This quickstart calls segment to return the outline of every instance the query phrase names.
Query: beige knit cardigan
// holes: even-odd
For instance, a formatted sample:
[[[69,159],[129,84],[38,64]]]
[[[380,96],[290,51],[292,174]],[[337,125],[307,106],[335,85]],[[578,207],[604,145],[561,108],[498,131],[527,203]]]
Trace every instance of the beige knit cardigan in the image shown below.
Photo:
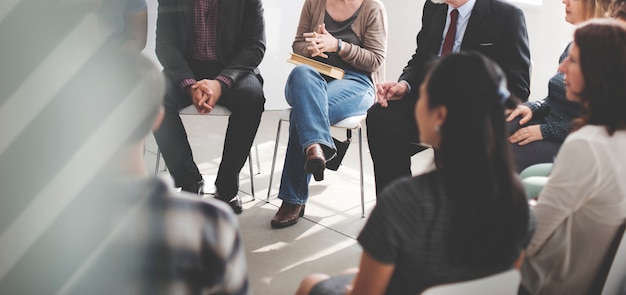
[[[378,0],[364,0],[359,14],[351,26],[357,38],[362,41],[362,47],[345,42],[343,42],[343,49],[340,54],[341,58],[349,64],[360,70],[372,73],[371,76],[374,83],[384,82],[385,76],[384,66],[386,53],[388,29],[387,22],[386,11],[382,2]],[[306,0],[303,6],[295,39],[292,45],[293,52],[305,56],[310,56],[311,52],[305,48],[309,45],[303,38],[303,33],[316,31],[319,25],[324,23],[324,19],[326,6],[326,0]]]

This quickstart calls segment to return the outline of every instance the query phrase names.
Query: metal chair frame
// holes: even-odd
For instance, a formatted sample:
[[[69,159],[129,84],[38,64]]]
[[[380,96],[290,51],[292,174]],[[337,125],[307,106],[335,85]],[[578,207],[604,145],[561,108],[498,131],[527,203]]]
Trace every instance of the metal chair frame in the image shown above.
[[[180,115],[221,116],[230,116],[231,112],[226,108],[217,104],[212,111],[207,114],[202,114],[198,113],[194,106],[191,105],[179,111]],[[250,175],[250,186],[252,199],[255,200],[254,179],[254,171],[253,169],[251,153],[249,153],[248,158],[248,163]],[[155,172],[155,175],[157,175],[161,172],[160,170],[160,161],[161,155],[160,150],[157,145]],[[255,143],[254,145],[256,156],[257,172],[258,170],[260,174],[260,165],[258,153],[258,147]]]
[[[362,142],[362,126],[361,122],[365,119],[366,115],[355,116],[349,117],[331,126],[334,128],[341,128],[346,129],[347,138],[351,138],[353,129],[358,131],[359,156],[360,172],[361,208],[361,217],[365,218],[364,191],[363,159]],[[278,146],[280,138],[281,127],[283,122],[289,122],[289,117],[292,109],[285,109],[282,113],[278,121],[278,124],[272,163],[268,188],[267,198],[266,200],[268,203],[271,194],[273,178],[277,155]]]

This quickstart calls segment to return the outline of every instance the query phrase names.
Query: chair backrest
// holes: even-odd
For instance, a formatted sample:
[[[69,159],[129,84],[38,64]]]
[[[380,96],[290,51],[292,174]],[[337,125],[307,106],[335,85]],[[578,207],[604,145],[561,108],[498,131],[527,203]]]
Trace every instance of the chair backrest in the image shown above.
[[[527,167],[521,171],[520,175],[520,179],[525,179],[525,178],[538,176],[547,177],[550,173],[552,169],[553,165],[553,163],[538,163],[540,164],[535,164],[528,167]]]
[[[620,228],[614,240],[612,247],[607,254],[607,259],[604,260],[609,266],[606,275],[606,279],[604,280],[602,274],[599,280],[604,283],[602,287],[602,295],[613,295],[624,294],[624,286],[626,282],[626,235],[623,233],[626,228],[626,223],[620,227]]]
[[[489,276],[472,280],[440,285],[429,288],[422,293],[422,295],[456,295],[460,294],[467,295],[483,295],[487,294],[510,295],[517,295],[521,278],[520,273],[514,269]]]

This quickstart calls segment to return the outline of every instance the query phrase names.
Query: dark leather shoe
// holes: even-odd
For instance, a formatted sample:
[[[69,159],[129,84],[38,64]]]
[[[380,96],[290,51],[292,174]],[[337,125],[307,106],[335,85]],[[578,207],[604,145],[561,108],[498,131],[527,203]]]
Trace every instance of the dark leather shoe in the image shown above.
[[[275,215],[271,221],[271,226],[274,228],[282,228],[290,226],[296,224],[298,221],[299,217],[303,217],[305,209],[305,205],[301,204],[292,204],[283,202],[280,207],[278,211]]]
[[[215,197],[216,198],[229,204],[229,205],[236,214],[241,214],[243,210],[241,198],[237,195],[228,200],[221,198],[216,192]]]
[[[307,150],[305,168],[305,172],[313,174],[315,181],[320,181],[324,179],[324,171],[326,167],[326,160],[322,148],[318,144],[314,144],[309,148]]]
[[[183,185],[181,188],[182,191],[184,191],[200,195],[201,197],[204,193],[204,181],[202,178],[199,182],[191,184],[192,185]]]

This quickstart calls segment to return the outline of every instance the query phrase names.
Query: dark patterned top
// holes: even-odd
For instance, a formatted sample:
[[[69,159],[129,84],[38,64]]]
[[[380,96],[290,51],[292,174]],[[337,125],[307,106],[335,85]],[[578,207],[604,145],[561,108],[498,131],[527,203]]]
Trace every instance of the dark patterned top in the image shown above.
[[[138,288],[147,294],[250,294],[244,250],[236,216],[226,203],[213,199],[201,200],[195,195],[171,192],[161,180],[153,179],[143,185],[144,191],[151,191],[143,203],[136,203],[134,210],[128,210],[130,215],[122,233],[116,240],[115,249],[119,248],[121,253],[137,253],[146,260],[141,262],[135,282],[129,282],[133,288]]]
[[[200,61],[210,61],[214,62],[218,61],[217,44],[219,8],[219,0],[194,0],[194,24],[195,38],[192,53],[193,58]],[[234,80],[222,75],[218,75],[215,79],[219,81],[223,88],[231,89]],[[188,86],[195,84],[197,80],[189,78],[178,82],[182,91]]]
[[[30,249],[27,257],[19,261],[7,275],[7,280],[0,280],[0,294],[128,294],[250,294],[245,256],[236,216],[226,203],[214,200],[201,200],[195,195],[172,192],[159,178],[128,180],[121,184],[117,181],[100,181],[71,203]]]
[[[362,47],[364,43],[360,40],[359,40],[352,28],[354,22],[361,11],[361,5],[350,18],[344,21],[340,22],[335,21],[327,12],[325,13],[324,20],[325,25],[330,34],[336,38],[341,39],[345,42]],[[365,72],[356,68],[349,63],[343,60],[339,54],[335,52],[326,52],[328,58],[318,57],[314,57],[313,59],[347,70],[355,71],[369,75],[370,73]]]
[[[219,6],[219,0],[196,0],[194,4],[194,20],[195,40],[192,52],[192,57],[197,60],[218,61],[216,44]]]
[[[563,79],[563,73],[557,72],[549,81],[549,89],[548,96],[542,100],[525,102],[524,104],[530,108],[533,113],[533,119],[537,118],[541,118],[541,122],[540,127],[543,138],[562,142],[571,131],[573,127],[573,121],[581,115],[582,109],[580,103],[568,100],[566,96],[564,80]],[[571,43],[567,45],[559,60],[560,64],[568,55]]]
[[[440,173],[436,171],[424,175],[403,178],[391,184],[384,190],[358,239],[365,252],[380,263],[394,264],[395,268],[385,294],[418,294],[431,286],[481,277],[510,269],[517,257],[512,257],[494,267],[484,267],[480,269],[453,262],[446,248],[451,238],[450,229],[453,206],[452,200],[447,197]],[[519,254],[531,239],[524,229],[517,229],[523,232],[516,246]],[[534,226],[529,226],[531,234]]]

